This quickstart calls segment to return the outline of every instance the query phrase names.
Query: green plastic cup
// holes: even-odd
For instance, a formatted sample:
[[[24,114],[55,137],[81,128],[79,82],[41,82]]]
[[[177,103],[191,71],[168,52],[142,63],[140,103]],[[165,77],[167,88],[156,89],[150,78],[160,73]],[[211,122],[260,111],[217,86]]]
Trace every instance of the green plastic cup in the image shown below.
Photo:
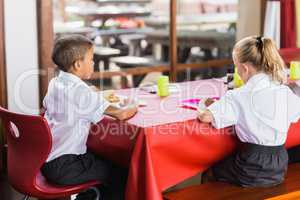
[[[293,80],[300,80],[300,62],[298,61],[292,61],[290,64],[290,79]]]
[[[157,92],[158,96],[163,97],[165,97],[169,95],[169,77],[167,76],[160,76],[157,82]]]
[[[237,70],[235,67],[234,76],[233,74],[234,87],[237,88],[241,87],[244,83],[243,80],[242,80],[237,72]]]

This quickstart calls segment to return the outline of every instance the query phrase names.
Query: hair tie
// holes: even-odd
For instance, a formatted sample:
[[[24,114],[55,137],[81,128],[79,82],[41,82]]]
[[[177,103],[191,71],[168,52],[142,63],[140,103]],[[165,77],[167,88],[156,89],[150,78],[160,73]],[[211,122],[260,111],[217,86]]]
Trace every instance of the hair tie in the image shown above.
[[[256,37],[256,45],[259,50],[262,50],[263,48],[263,40],[261,36],[257,36],[259,37]]]

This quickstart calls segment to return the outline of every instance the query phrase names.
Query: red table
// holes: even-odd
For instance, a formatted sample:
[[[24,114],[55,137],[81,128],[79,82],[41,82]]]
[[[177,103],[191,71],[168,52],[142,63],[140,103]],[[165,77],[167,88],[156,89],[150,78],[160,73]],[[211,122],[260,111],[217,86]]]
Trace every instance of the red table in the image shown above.
[[[155,95],[143,92],[136,89],[124,90],[119,91],[118,94],[129,95],[134,95],[144,100],[149,104],[145,107],[139,108],[139,112],[131,119],[125,122],[121,122],[108,117],[92,127],[88,143],[88,147],[96,153],[108,158],[125,166],[129,166],[129,175],[127,184],[126,195],[126,200],[161,200],[163,191],[168,188],[206,169],[214,163],[233,152],[238,144],[235,136],[229,128],[218,130],[207,124],[200,123],[196,118],[196,111],[180,107],[180,101],[187,98],[210,96],[222,96],[226,90],[222,81],[218,80],[207,80],[203,81],[187,82],[179,84],[181,91],[163,99],[160,98]],[[300,122],[291,126],[287,143],[288,147],[300,144],[300,137],[296,134],[300,128]]]

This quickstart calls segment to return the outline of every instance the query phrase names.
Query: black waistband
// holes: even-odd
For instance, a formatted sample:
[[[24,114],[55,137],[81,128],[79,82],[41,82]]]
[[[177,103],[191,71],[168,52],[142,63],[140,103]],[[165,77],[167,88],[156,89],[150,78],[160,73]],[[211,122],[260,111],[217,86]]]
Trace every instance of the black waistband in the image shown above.
[[[283,150],[284,149],[285,149],[284,145],[274,146],[267,146],[255,144],[249,143],[242,143],[241,146],[241,151],[247,151],[270,153],[276,153]]]

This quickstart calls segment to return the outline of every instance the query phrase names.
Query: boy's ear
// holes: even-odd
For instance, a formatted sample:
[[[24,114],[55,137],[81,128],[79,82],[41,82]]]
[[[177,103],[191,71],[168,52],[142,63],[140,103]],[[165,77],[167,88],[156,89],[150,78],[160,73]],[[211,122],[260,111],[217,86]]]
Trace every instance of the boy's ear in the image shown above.
[[[73,67],[74,67],[74,71],[75,69],[76,71],[79,70],[80,66],[81,67],[80,61],[78,60],[76,62],[75,60]]]

